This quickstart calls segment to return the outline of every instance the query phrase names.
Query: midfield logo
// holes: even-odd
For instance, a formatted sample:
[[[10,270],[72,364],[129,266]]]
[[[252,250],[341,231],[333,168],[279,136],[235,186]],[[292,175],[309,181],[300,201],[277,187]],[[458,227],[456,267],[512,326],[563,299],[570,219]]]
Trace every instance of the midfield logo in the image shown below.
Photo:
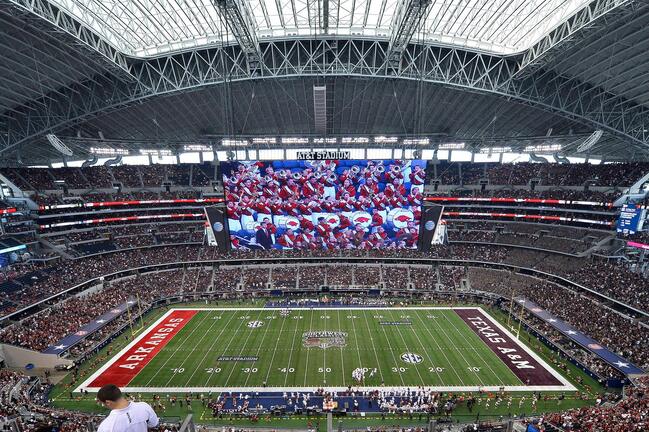
[[[317,348],[326,349],[332,347],[346,347],[347,332],[315,331],[303,333],[303,346],[309,348]]]

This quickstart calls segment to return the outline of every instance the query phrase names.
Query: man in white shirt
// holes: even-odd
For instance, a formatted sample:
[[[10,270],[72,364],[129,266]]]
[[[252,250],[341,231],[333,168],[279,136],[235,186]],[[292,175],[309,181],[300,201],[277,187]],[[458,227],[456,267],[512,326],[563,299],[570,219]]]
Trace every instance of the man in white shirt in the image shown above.
[[[103,420],[98,429],[98,432],[146,432],[149,427],[157,427],[159,422],[157,415],[148,403],[142,402],[132,402],[126,399],[118,387],[112,384],[109,384],[102,387],[97,394],[97,399],[102,405],[111,410],[110,414]]]

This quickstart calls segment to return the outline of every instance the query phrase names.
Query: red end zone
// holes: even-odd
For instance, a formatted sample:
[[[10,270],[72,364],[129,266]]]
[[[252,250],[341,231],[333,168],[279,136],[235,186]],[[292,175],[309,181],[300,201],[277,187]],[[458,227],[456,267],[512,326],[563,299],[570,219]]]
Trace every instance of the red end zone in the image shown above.
[[[499,329],[487,316],[477,309],[460,309],[455,311],[467,324],[485,343],[509,368],[525,385],[534,386],[555,386],[562,385],[561,381],[543,366],[507,334]]]
[[[105,370],[88,385],[88,387],[101,387],[107,384],[114,384],[120,387],[126,386],[162,349],[191,319],[198,312],[195,310],[175,310],[159,322],[143,336],[139,338],[118,359],[113,361]]]

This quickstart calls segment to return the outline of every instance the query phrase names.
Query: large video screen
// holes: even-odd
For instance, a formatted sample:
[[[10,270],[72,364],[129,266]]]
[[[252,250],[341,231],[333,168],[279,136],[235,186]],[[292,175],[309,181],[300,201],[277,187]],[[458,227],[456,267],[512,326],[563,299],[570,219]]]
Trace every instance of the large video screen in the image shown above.
[[[418,245],[423,189],[426,178],[426,160],[339,160],[335,161],[251,161],[223,162],[221,168],[225,192],[231,247],[237,249],[383,249],[415,249]]]

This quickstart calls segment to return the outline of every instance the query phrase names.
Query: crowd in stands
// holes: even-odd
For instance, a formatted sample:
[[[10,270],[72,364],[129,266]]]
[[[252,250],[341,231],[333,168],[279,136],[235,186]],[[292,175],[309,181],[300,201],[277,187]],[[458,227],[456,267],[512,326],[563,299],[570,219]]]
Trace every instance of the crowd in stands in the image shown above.
[[[103,290],[81,297],[73,297],[28,318],[15,325],[0,330],[0,338],[3,342],[21,346],[40,351],[55,343],[68,334],[76,331],[84,325],[115,307],[126,302],[139,300],[142,304],[146,305],[152,300],[170,295],[195,290],[195,285],[190,277],[184,280],[181,269],[169,272],[153,273],[108,284]],[[185,286],[182,282],[186,282],[189,286]]]
[[[440,160],[435,170],[438,178],[444,185],[477,185],[481,179],[488,179],[491,185],[526,185],[533,179],[540,179],[540,185],[569,186],[580,186],[590,181],[595,186],[621,187],[629,185],[649,171],[649,164],[638,162],[593,165],[589,164],[523,163],[512,164],[484,163],[451,163]],[[62,180],[69,189],[94,189],[111,188],[114,182],[119,182],[126,188],[161,187],[163,182],[168,181],[175,185],[192,186],[208,186],[215,174],[214,165],[202,164],[155,165],[139,166],[132,165],[55,168],[6,168],[0,171],[19,187],[25,190],[42,191],[58,189],[53,181]]]
[[[114,182],[120,183],[124,188],[160,187],[167,181],[173,185],[184,186],[209,186],[210,180],[214,178],[214,165],[187,164],[171,165],[155,165],[141,166],[131,165],[57,168],[4,168],[0,172],[21,189],[39,192],[60,189],[54,181],[63,181],[68,189],[79,190],[102,189],[112,188]]]
[[[626,398],[616,403],[609,403],[600,400],[596,406],[570,410],[562,412],[549,414],[545,420],[550,424],[561,428],[567,432],[577,431],[608,432],[637,432],[649,430],[649,377],[645,376],[636,380],[636,386],[628,388],[628,393]]]
[[[649,337],[649,329],[636,320],[617,313],[593,299],[572,291],[561,288],[549,282],[529,278],[521,275],[488,269],[474,269],[469,270],[471,287],[476,290],[492,292],[508,298],[515,296],[529,299],[614,351],[633,362],[645,370],[649,369]]]

